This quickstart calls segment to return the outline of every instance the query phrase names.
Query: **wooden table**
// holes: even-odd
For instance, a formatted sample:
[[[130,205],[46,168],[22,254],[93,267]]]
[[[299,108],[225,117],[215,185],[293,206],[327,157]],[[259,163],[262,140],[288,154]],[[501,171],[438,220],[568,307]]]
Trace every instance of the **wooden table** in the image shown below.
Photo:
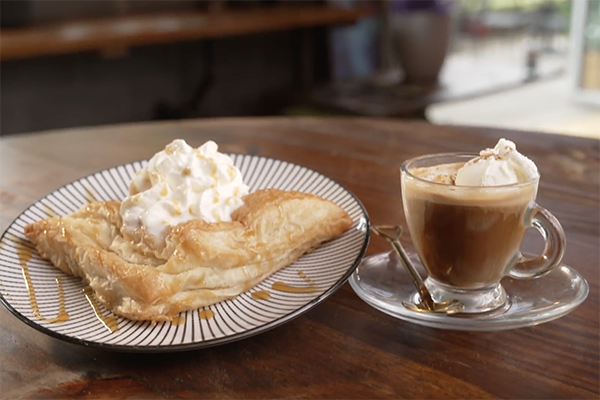
[[[590,296],[580,307],[561,319],[533,327],[488,333],[446,331],[418,326],[389,317],[362,302],[347,284],[310,312],[278,328],[238,342],[203,350],[164,354],[125,354],[80,347],[51,338],[23,324],[2,306],[0,310],[1,398],[424,398],[599,398],[599,205],[600,143],[596,140],[494,129],[435,126],[426,123],[367,119],[274,119],[235,119],[125,125],[55,131],[0,139],[0,227],[3,231],[14,217],[40,196],[75,179],[104,168],[151,156],[174,138],[183,138],[196,147],[208,139],[217,140],[223,151],[256,154],[279,158],[314,168],[349,188],[363,201],[373,222],[403,223],[397,167],[404,159],[425,153],[462,150],[474,151],[493,145],[501,136],[511,139],[540,166],[542,177],[538,200],[561,220],[569,241],[564,261],[582,273],[590,283]],[[388,245],[373,237],[368,254],[385,251]]]

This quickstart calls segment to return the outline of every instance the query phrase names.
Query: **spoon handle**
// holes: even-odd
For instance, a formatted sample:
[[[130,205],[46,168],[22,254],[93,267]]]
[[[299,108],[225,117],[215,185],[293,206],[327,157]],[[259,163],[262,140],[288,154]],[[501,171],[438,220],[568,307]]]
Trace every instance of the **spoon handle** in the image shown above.
[[[429,292],[426,287],[422,278],[410,260],[405,250],[400,243],[399,238],[402,232],[402,226],[397,226],[373,225],[371,227],[376,234],[388,240],[397,254],[406,270],[409,272],[414,284],[418,291],[423,305],[430,310],[434,310],[434,302]],[[387,230],[392,230],[396,234],[392,235],[385,232]]]

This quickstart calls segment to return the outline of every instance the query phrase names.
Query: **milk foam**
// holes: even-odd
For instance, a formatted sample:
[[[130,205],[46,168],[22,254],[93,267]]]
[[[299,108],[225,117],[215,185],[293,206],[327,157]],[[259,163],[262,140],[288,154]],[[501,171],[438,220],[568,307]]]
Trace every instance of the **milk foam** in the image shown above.
[[[535,198],[537,191],[537,184],[532,180],[531,184],[507,186],[461,186],[455,184],[457,172],[466,164],[463,163],[451,163],[411,169],[410,174],[421,179],[402,179],[402,189],[410,197],[425,197],[434,202],[450,204],[471,204],[475,206],[484,206],[518,204],[530,201]]]
[[[429,167],[424,167],[411,169],[410,172],[413,175],[422,179],[432,182],[453,185],[455,184],[455,181],[458,170],[465,164],[461,163],[453,163],[451,164],[442,164]]]

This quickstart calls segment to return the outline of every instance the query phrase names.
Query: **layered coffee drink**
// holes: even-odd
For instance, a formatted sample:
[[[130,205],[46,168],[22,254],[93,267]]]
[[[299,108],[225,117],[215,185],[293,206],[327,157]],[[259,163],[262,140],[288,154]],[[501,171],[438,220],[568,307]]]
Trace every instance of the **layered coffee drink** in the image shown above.
[[[477,289],[487,287],[498,282],[519,259],[519,250],[525,231],[530,224],[525,219],[536,197],[539,175],[534,163],[516,151],[516,144],[502,138],[494,148],[481,151],[479,156],[458,155],[431,157],[403,166],[402,183],[404,210],[413,242],[431,279],[443,284],[464,289]]]
[[[411,169],[412,179],[403,179],[402,186],[405,213],[412,240],[430,277],[443,284],[466,289],[474,289],[486,287],[498,282],[518,259],[519,250],[526,228],[525,219],[528,206],[536,197],[537,181],[516,185],[481,188],[466,187],[456,185],[456,176],[465,163],[452,163]]]
[[[476,314],[497,310],[509,304],[506,293],[499,281],[506,275],[519,280],[541,277],[560,264],[565,249],[565,236],[558,220],[549,212],[535,203],[539,181],[539,174],[535,163],[517,151],[514,142],[501,139],[494,148],[482,150],[478,155],[452,153],[426,155],[403,162],[401,169],[401,181],[404,212],[412,240],[421,261],[429,276],[423,281],[432,299],[436,302],[452,300],[461,304],[463,314]],[[522,257],[520,246],[527,228],[535,228],[544,237],[544,252],[533,258]]]

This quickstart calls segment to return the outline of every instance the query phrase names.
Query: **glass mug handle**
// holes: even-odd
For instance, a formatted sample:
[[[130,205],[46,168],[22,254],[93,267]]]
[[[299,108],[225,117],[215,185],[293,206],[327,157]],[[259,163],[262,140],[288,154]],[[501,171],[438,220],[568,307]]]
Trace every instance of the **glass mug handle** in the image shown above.
[[[547,210],[534,203],[525,216],[525,223],[527,227],[532,227],[538,230],[544,239],[544,251],[540,255],[530,258],[522,256],[509,272],[508,276],[519,279],[530,279],[542,276],[549,272],[555,267],[559,265],[562,260],[566,246],[565,234],[561,225],[554,215]]]

